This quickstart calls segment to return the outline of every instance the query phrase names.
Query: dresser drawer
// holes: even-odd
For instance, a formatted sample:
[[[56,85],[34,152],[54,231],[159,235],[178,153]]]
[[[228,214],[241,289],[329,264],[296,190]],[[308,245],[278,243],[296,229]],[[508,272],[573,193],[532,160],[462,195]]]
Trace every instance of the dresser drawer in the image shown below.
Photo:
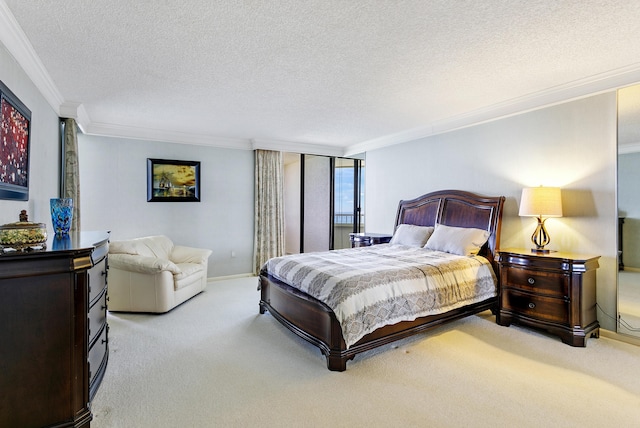
[[[536,293],[563,298],[569,295],[568,291],[569,283],[569,278],[563,274],[540,271],[536,271],[511,267],[506,270],[506,282],[503,286]]]
[[[106,323],[100,332],[99,330],[99,336],[93,345],[89,349],[88,357],[90,381],[90,385],[93,382],[94,378],[99,371],[102,364],[106,363],[107,353],[107,338],[108,328]]]
[[[90,308],[88,317],[89,323],[89,343],[91,344],[94,340],[96,336],[100,331],[102,327],[106,322],[106,302],[107,294],[105,288],[102,293]]]
[[[105,288],[107,283],[106,258],[103,258],[102,260],[88,271],[89,303],[93,304],[95,300]]]
[[[501,297],[501,308],[508,311],[519,314],[539,320],[568,325],[569,321],[569,301],[566,299],[544,296],[520,291],[513,289],[503,290]]]

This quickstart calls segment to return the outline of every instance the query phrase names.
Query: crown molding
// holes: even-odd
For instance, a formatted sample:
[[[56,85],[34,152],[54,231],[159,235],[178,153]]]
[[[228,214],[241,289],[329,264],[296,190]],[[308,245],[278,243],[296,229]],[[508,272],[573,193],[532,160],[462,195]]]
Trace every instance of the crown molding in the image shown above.
[[[344,156],[344,149],[341,147],[325,145],[294,142],[263,139],[251,139],[252,149],[260,149],[296,153],[300,153],[316,155],[341,157]]]
[[[23,69],[57,114],[60,114],[59,108],[64,101],[64,99],[45,68],[30,42],[6,4],[4,0],[0,0],[0,41]]]
[[[172,143],[208,146],[223,148],[251,150],[252,146],[250,141],[245,139],[218,137],[208,135],[182,132],[167,130],[153,129],[113,124],[91,122],[82,129],[84,133],[91,135],[144,140],[166,142]]]
[[[91,121],[87,112],[83,104],[76,102],[66,101],[60,105],[60,109],[59,116],[63,118],[71,118],[75,119],[78,126],[83,133],[86,129],[91,123]]]
[[[640,82],[640,63],[599,74],[575,81],[478,109],[465,114],[452,117],[410,130],[373,139],[352,145],[345,149],[345,154],[348,155],[365,152],[384,147],[416,140],[520,114],[587,97],[614,90]]]
[[[60,117],[66,118],[70,118],[78,120],[78,110],[83,104],[76,102],[65,101],[60,105],[59,109],[59,113]]]

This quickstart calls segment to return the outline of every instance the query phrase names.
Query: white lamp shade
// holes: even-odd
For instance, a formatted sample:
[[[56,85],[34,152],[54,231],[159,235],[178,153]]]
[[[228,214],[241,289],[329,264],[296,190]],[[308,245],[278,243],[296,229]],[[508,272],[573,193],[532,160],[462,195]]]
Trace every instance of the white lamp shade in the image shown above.
[[[524,188],[522,192],[519,213],[520,216],[551,217],[562,217],[562,210],[561,189],[556,187],[541,187]]]

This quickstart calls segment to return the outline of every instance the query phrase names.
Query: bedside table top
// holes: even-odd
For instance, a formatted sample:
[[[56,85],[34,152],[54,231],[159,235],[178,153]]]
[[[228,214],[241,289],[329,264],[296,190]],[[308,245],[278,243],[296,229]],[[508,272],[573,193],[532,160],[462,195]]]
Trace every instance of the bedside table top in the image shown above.
[[[349,235],[353,237],[357,237],[368,238],[366,237],[373,238],[391,238],[392,236],[391,234],[377,233],[368,233],[364,232],[366,233],[350,233]]]
[[[555,259],[560,260],[568,260],[576,262],[586,262],[592,260],[601,258],[599,255],[587,255],[570,252],[554,251],[547,253],[538,253],[530,249],[514,248],[508,248],[506,249],[501,249],[496,252],[496,260],[500,260],[500,254],[508,254],[514,256],[519,256],[553,260]]]

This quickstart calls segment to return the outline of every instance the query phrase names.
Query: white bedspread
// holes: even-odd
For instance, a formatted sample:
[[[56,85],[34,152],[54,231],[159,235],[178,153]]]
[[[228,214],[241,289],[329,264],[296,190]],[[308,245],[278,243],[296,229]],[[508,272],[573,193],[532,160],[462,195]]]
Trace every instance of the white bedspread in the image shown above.
[[[268,261],[262,269],[276,278],[312,296],[328,305],[334,312],[341,325],[344,338],[348,348],[365,335],[383,326],[403,321],[412,321],[419,317],[441,313],[496,296],[497,292],[497,281],[490,263],[482,256],[465,257],[419,248],[387,244],[315,253],[307,253],[274,258]]]

